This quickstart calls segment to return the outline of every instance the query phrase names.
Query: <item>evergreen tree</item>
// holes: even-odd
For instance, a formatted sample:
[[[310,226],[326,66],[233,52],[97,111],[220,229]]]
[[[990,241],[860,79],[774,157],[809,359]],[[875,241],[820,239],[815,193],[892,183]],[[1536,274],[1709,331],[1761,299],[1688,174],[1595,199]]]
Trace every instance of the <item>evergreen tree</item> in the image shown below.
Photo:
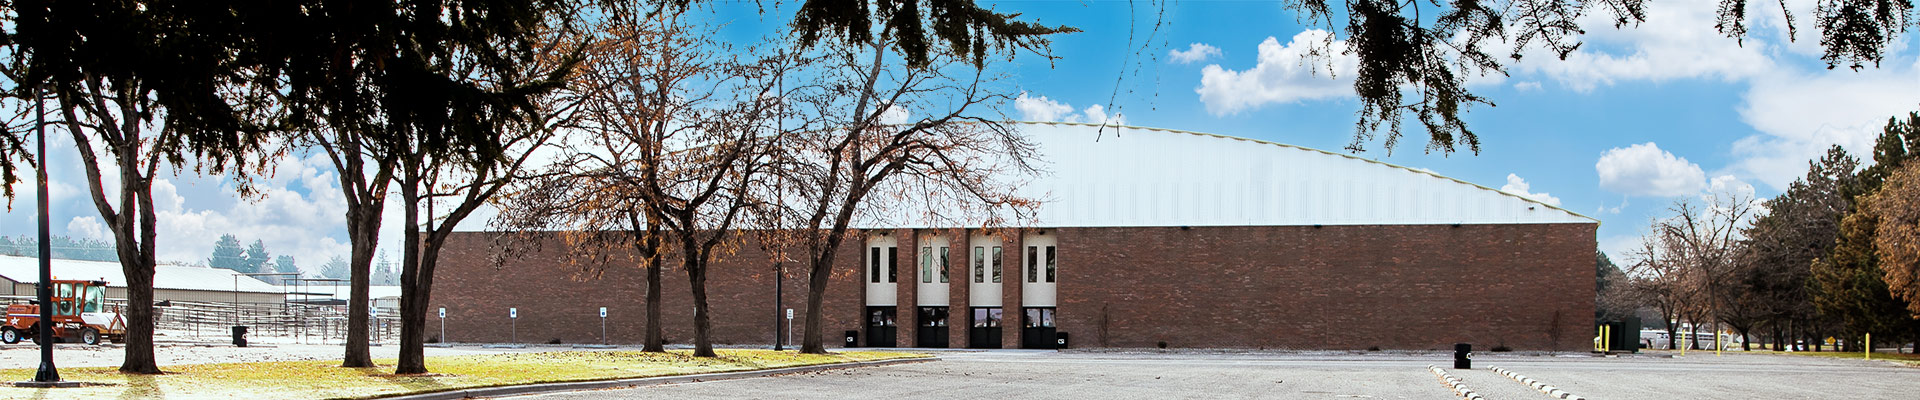
[[[273,272],[284,273],[300,273],[300,271],[295,263],[295,259],[290,255],[283,254],[276,257],[273,266]]]
[[[374,266],[370,281],[370,285],[381,286],[390,286],[398,284],[398,275],[394,270],[394,264],[390,259],[386,253],[382,251],[377,262]]]
[[[208,260],[208,265],[214,268],[228,269],[238,272],[252,272],[247,267],[245,250],[235,236],[227,233],[218,240],[212,254]]]
[[[271,256],[264,247],[264,243],[260,240],[256,240],[256,242],[250,245],[245,254],[243,272],[252,273],[270,273],[274,272],[271,263]],[[280,277],[274,276],[257,276],[257,278],[268,283],[278,283]]]
[[[348,279],[351,275],[350,264],[347,259],[339,256],[335,256],[326,263],[322,265],[319,272],[319,276],[324,278],[339,279]]]
[[[1814,303],[1822,314],[1840,321],[1844,333],[1850,337],[1871,332],[1910,331],[1915,323],[1904,310],[1906,305],[1891,295],[1874,244],[1879,217],[1870,212],[1870,198],[1880,190],[1887,178],[1913,154],[1907,147],[1920,132],[1910,133],[1898,119],[1890,121],[1877,141],[1874,150],[1875,164],[1862,170],[1851,184],[1840,188],[1849,203],[1847,215],[1842,219],[1836,243],[1827,256],[1813,263],[1811,278]]]

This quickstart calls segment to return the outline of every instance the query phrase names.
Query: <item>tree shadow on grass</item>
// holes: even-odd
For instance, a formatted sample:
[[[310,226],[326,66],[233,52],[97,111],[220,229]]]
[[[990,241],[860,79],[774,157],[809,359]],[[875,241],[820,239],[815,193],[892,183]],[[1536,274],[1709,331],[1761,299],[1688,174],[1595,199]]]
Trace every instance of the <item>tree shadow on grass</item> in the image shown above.
[[[165,394],[156,378],[160,375],[124,373],[127,380],[126,387],[116,399],[123,400],[150,399],[165,399]]]
[[[390,372],[395,366],[389,365],[378,366],[372,367],[352,368],[365,376],[382,379],[401,388],[408,393],[426,393],[444,391],[454,389],[454,386],[440,382],[440,378],[449,378],[457,376],[450,374],[429,373],[421,374],[394,374]]]

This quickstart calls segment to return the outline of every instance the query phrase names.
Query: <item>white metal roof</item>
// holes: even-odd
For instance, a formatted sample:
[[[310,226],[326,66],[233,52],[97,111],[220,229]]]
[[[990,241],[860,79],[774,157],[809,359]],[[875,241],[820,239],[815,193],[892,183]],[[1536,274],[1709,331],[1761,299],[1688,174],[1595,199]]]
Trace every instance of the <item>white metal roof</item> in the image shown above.
[[[281,288],[231,270],[203,267],[168,265],[158,265],[154,278],[154,288],[159,289],[191,290],[233,292],[237,281],[239,292],[262,293],[283,293]],[[53,259],[51,267],[52,276],[56,279],[97,279],[107,281],[109,287],[127,287],[120,263],[110,262]],[[39,281],[39,261],[37,257],[28,257],[0,255],[0,276],[20,283],[34,283]]]
[[[1255,226],[1582,223],[1599,223],[1594,219],[1554,206],[1438,174],[1338,153],[1264,141],[1194,132],[1149,128],[1105,126],[1073,123],[1018,123],[1018,128],[1036,144],[1038,165],[1043,171],[1018,190],[1024,196],[1041,200],[1037,221],[1025,225],[1045,227]],[[915,218],[884,218],[896,222],[923,220]],[[902,225],[897,223],[859,224],[863,226]]]

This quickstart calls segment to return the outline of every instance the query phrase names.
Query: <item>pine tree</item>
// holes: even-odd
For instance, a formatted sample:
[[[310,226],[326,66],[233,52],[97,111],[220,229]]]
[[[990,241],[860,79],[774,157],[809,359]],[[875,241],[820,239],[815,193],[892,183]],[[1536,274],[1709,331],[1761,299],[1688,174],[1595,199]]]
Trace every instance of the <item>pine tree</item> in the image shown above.
[[[208,265],[214,268],[228,269],[238,272],[253,272],[247,269],[245,250],[235,236],[227,233],[218,240],[212,254],[208,260]]]

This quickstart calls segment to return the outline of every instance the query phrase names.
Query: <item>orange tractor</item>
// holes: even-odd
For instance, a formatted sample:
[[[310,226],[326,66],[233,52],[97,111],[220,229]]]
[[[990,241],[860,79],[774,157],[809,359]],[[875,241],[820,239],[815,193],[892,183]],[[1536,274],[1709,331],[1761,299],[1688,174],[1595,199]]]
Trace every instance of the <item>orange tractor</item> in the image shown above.
[[[126,324],[120,313],[105,310],[106,281],[70,280],[54,279],[52,283],[53,323],[51,327],[56,341],[74,339],[89,345],[97,345],[107,341],[124,341]],[[7,306],[6,324],[0,327],[0,341],[9,344],[17,343],[23,338],[39,341],[37,337],[41,304],[13,304]]]

